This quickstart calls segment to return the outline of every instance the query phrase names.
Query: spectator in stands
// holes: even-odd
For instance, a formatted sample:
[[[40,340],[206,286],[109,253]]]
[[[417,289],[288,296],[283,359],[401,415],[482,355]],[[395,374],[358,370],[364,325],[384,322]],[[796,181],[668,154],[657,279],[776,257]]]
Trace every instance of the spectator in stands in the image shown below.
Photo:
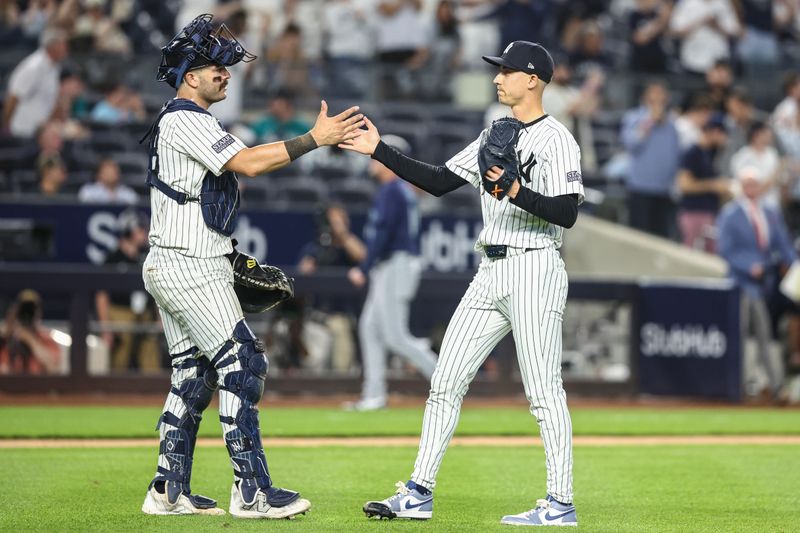
[[[601,100],[601,93],[605,78],[601,70],[595,69],[588,73],[580,88],[572,85],[572,71],[567,58],[557,61],[551,81],[548,85],[548,90],[544,93],[542,103],[547,112],[568,128],[573,134],[581,149],[581,166],[584,173],[589,174],[597,171],[598,164],[594,146],[594,138],[591,125],[591,121],[598,111]]]
[[[559,0],[555,3],[559,4],[556,19],[556,35],[560,36],[561,46],[564,50],[571,52],[576,48],[579,37],[584,25],[588,21],[595,21],[607,12],[608,8],[608,0],[571,0],[567,1]]]
[[[371,34],[371,19],[372,5],[370,0],[333,0],[324,3],[322,9],[322,26],[325,37],[324,49],[327,60],[326,65],[328,84],[327,90],[335,97],[355,98],[364,97],[371,80],[367,74],[367,69],[371,54],[372,43]]]
[[[719,163],[724,172],[730,174],[730,168],[731,159],[736,152],[748,144],[748,135],[753,124],[758,121],[764,121],[768,119],[768,115],[756,109],[753,104],[749,92],[743,88],[733,88],[726,100],[726,125],[728,132],[728,140],[719,155]]]
[[[19,7],[16,0],[0,0],[0,45],[4,46],[9,45],[18,45],[21,41],[23,37],[23,33],[21,28]]]
[[[302,44],[301,28],[293,22],[288,24],[275,44],[268,49],[266,57],[268,68],[270,88],[274,91],[286,91],[298,97],[306,96],[313,92],[310,75],[311,63],[306,56]]]
[[[715,113],[704,126],[698,142],[687,150],[682,159],[677,181],[679,189],[682,194],[678,219],[678,223],[684,244],[689,247],[703,249],[710,253],[714,253],[714,222],[722,202],[730,196],[731,187],[729,177],[721,175],[715,162],[716,153],[726,142],[727,136],[724,118],[721,114]]]
[[[664,73],[667,68],[667,56],[664,43],[668,28],[673,4],[668,0],[637,0],[635,9],[630,12],[628,22],[630,33],[630,47],[629,67],[633,72],[648,73]]]
[[[145,121],[146,117],[145,107],[141,98],[136,92],[130,89],[120,82],[114,82],[106,89],[104,98],[96,104],[92,110],[90,117],[92,121],[110,124],[126,124]]]
[[[552,15],[555,3],[550,0],[499,0],[489,12],[479,17],[480,19],[495,18],[499,19],[499,41],[504,45],[518,40],[535,41],[545,44],[549,47],[552,40],[551,36],[547,34],[547,21]],[[494,2],[490,1],[484,3],[491,4]]]
[[[145,291],[99,291],[95,296],[95,307],[98,319],[101,324],[102,337],[111,352],[111,371],[126,371],[130,369],[137,369],[143,372],[158,372],[162,367],[159,346],[155,335],[133,330],[136,326],[153,324],[157,318],[155,302]],[[117,225],[118,234],[117,249],[106,257],[104,264],[122,272],[133,271],[140,271],[147,250],[149,221],[146,215],[132,208],[120,213]]]
[[[55,156],[47,158],[39,159],[38,168],[39,176],[38,191],[43,197],[50,198],[54,198],[63,193],[62,188],[66,181],[67,177],[67,169],[60,157]]]
[[[772,115],[772,122],[780,145],[793,159],[800,160],[800,75],[796,72],[792,72],[786,75],[783,85],[784,98],[775,108]]]
[[[414,89],[414,81],[407,68],[410,65],[418,66],[420,57],[426,46],[424,26],[421,22],[422,0],[378,0],[377,7],[375,39],[379,72],[379,93],[384,98],[394,98],[411,95]]]
[[[336,203],[330,203],[321,208],[317,217],[317,238],[303,247],[298,267],[299,271],[304,274],[311,274],[319,268],[334,267],[345,267],[350,268],[358,265],[366,256],[366,249],[364,243],[350,231],[350,223],[348,214],[343,205]]]
[[[309,131],[312,126],[297,113],[294,103],[294,98],[291,92],[287,90],[281,90],[268,102],[268,114],[251,125],[251,128],[257,137],[259,143],[267,143],[286,138],[291,138],[302,135]]]
[[[731,63],[726,59],[720,59],[715,62],[713,66],[705,73],[706,91],[712,100],[714,109],[720,112],[726,112],[727,99],[733,90],[734,75]]]
[[[682,114],[676,118],[675,125],[678,131],[681,148],[685,150],[697,143],[700,138],[703,125],[707,123],[713,112],[713,102],[708,94],[704,93],[695,93],[690,96]]]
[[[605,51],[604,46],[603,35],[599,25],[594,21],[585,21],[579,33],[575,49],[570,54],[570,62],[578,79],[582,81],[586,79],[594,70],[600,70],[604,73],[608,71],[613,65],[610,57]]]
[[[80,201],[84,203],[94,203],[111,204],[115,203],[130,204],[137,204],[139,199],[136,192],[128,186],[121,183],[120,170],[119,165],[112,159],[106,158],[101,160],[97,168],[95,176],[95,182],[84,184],[81,188],[78,195]]]
[[[792,8],[786,9],[791,2],[787,0],[739,0],[738,5],[744,30],[741,37],[737,42],[737,56],[746,65],[754,66],[758,65],[775,66],[780,62],[781,56],[778,34],[791,24],[792,20],[791,16]],[[780,4],[784,5],[784,9],[779,8]]]
[[[92,47],[95,52],[117,55],[127,56],[131,55],[131,44],[129,39],[119,26],[116,20],[106,14],[105,9],[106,0],[83,0],[84,12],[77,20],[73,31],[76,37],[91,37]]]
[[[236,125],[240,124],[244,103],[244,94],[245,86],[250,77],[255,62],[241,62],[235,65],[227,67],[231,74],[227,82],[226,97],[221,101],[214,104],[214,116],[230,131]],[[245,49],[253,50],[248,39],[247,31],[248,19],[248,12],[240,7],[239,2],[231,2],[225,5],[232,7],[233,11],[229,13],[218,13],[224,15],[225,24],[233,35]],[[238,136],[238,130],[230,132]]]
[[[777,211],[781,210],[780,190],[779,186],[783,180],[783,167],[780,156],[774,145],[772,132],[768,125],[763,122],[755,122],[750,127],[747,139],[747,144],[734,153],[730,161],[730,174],[736,176],[740,175],[745,167],[758,168],[763,179],[759,181],[762,188],[759,194],[762,201],[768,207]]]
[[[81,77],[74,70],[64,69],[60,75],[60,81],[59,94],[51,119],[64,125],[62,129],[65,136],[70,139],[84,138],[89,133],[79,121],[84,120],[89,113],[89,104],[84,94],[85,90],[85,85]]]
[[[731,0],[679,0],[672,13],[670,28],[674,36],[680,39],[680,63],[687,72],[701,76],[714,65],[717,60],[730,58],[729,40],[739,36],[741,29],[734,7]]]
[[[22,15],[20,20],[24,34],[31,42],[35,42],[48,26],[53,24],[57,9],[57,2],[54,0],[34,0],[29,2],[27,8]]]
[[[50,330],[41,324],[42,316],[41,298],[37,292],[28,289],[21,291],[7,314],[0,338],[0,374],[53,374],[62,372],[62,359],[61,350],[50,334]]]
[[[441,0],[437,6],[430,34],[426,39],[428,44],[411,68],[422,68],[424,73],[420,78],[421,97],[429,101],[448,101],[452,100],[451,84],[455,71],[461,60],[461,41],[458,22],[455,16],[455,8],[451,0]]]
[[[661,81],[648,83],[643,94],[641,106],[626,113],[622,124],[621,139],[630,157],[629,173],[627,183],[629,223],[634,228],[667,238],[671,235],[675,217],[672,194],[681,154],[678,132],[669,108],[669,95],[666,85]]]
[[[728,263],[730,275],[742,289],[742,319],[743,337],[753,330],[758,342],[758,358],[767,374],[769,391],[775,399],[779,395],[782,383],[782,370],[773,364],[769,347],[772,336],[771,322],[767,306],[767,298],[772,292],[779,279],[780,271],[784,271],[797,258],[788,231],[779,212],[765,205],[761,200],[764,178],[760,169],[753,167],[742,167],[737,177],[742,193],[738,201],[729,203],[720,214],[718,222],[718,252]],[[746,384],[751,380],[752,372],[746,366],[744,371]],[[761,391],[750,390],[751,395]]]
[[[28,138],[32,137],[38,128],[48,120],[55,106],[59,90],[59,63],[68,56],[67,34],[61,30],[52,28],[42,34],[41,47],[20,62],[10,75],[3,109],[2,130],[14,136]]]

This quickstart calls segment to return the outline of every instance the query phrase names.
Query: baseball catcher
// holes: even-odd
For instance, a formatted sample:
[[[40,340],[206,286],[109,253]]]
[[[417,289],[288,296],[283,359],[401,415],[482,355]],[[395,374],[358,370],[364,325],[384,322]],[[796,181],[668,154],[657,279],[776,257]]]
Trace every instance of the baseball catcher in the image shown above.
[[[226,255],[232,264],[234,277],[234,289],[244,312],[249,313],[258,313],[266,311],[294,296],[294,287],[293,278],[288,278],[282,270],[276,267],[264,264],[259,264],[255,258],[234,249],[233,253]]]
[[[478,155],[478,164],[482,178],[483,188],[497,200],[502,200],[510,191],[514,183],[519,177],[519,161],[516,149],[520,131],[525,126],[522,122],[514,118],[509,117],[495,120],[487,131],[482,135]],[[495,182],[486,178],[487,172],[493,167],[499,167],[503,169],[502,175]]]

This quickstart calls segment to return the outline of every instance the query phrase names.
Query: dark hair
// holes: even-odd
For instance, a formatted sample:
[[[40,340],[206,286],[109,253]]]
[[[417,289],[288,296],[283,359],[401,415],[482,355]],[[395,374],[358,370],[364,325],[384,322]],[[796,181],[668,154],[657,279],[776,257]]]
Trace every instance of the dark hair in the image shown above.
[[[733,88],[727,98],[733,98],[738,100],[745,104],[750,105],[754,102],[749,91],[744,87],[739,86]]]
[[[800,82],[800,76],[798,76],[798,73],[793,71],[794,72],[790,72],[784,77],[782,86],[784,94],[788,94],[797,83]]]
[[[765,122],[761,121],[754,121],[750,126],[747,133],[747,139],[748,143],[752,142],[753,138],[760,132],[765,129],[769,130],[769,126]]]

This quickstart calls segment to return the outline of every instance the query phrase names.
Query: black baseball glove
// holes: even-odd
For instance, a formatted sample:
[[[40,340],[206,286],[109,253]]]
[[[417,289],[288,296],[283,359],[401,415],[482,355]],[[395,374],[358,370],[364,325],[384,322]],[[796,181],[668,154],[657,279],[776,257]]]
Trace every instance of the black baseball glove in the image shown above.
[[[234,249],[233,253],[226,255],[232,264],[234,276],[234,288],[243,310],[247,313],[259,313],[270,309],[282,302],[294,296],[294,280],[287,277],[283,271],[276,267],[267,265],[260,265],[255,258]]]
[[[516,148],[520,130],[525,126],[522,122],[514,118],[508,118],[496,119],[482,137],[478,154],[478,162],[484,189],[498,200],[502,200],[519,177],[519,162]],[[501,167],[504,171],[501,177],[496,181],[491,181],[485,177],[488,170],[494,166]]]

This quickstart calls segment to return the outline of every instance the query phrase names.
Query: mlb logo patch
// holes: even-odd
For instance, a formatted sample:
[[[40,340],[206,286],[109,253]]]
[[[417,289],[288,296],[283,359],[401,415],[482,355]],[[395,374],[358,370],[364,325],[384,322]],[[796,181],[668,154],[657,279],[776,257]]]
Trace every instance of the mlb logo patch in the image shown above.
[[[576,182],[574,181],[582,182],[582,177],[580,172],[578,171],[569,171],[566,175],[567,182]]]
[[[234,143],[234,138],[229,134],[224,137],[212,145],[212,147],[216,153],[220,153],[229,146]]]

